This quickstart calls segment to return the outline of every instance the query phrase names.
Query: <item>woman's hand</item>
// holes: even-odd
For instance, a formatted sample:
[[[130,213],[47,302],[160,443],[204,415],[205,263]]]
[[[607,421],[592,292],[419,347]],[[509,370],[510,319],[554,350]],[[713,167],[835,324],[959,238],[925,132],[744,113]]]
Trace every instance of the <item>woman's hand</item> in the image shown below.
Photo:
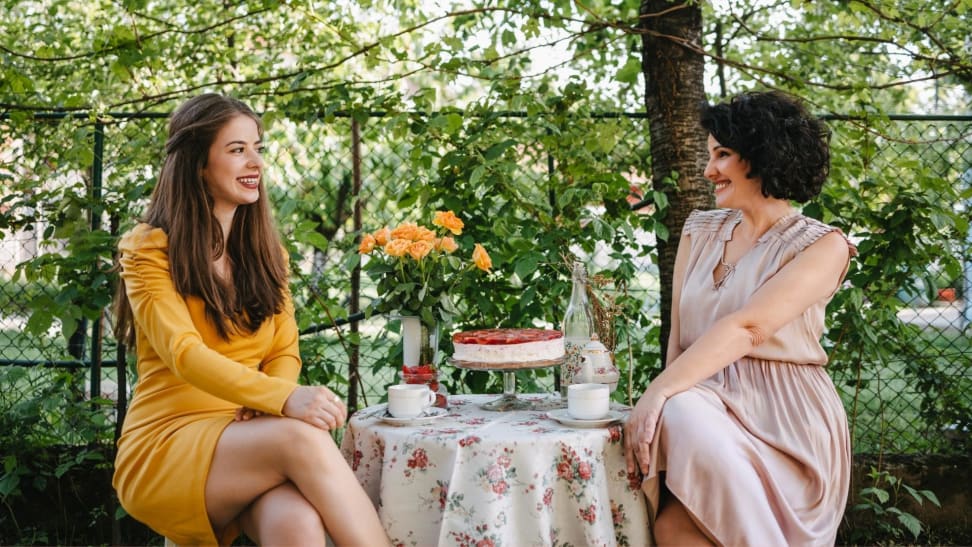
[[[637,464],[643,474],[648,474],[650,457],[650,444],[654,437],[663,406],[668,398],[655,389],[650,384],[630,414],[624,426],[624,445],[628,473],[634,473]]]
[[[234,421],[247,421],[253,418],[259,417],[264,415],[264,412],[253,409],[246,407],[242,407],[237,409]]]
[[[283,415],[301,420],[327,431],[339,428],[343,426],[347,417],[347,408],[337,395],[324,386],[298,386],[288,398],[282,410]]]

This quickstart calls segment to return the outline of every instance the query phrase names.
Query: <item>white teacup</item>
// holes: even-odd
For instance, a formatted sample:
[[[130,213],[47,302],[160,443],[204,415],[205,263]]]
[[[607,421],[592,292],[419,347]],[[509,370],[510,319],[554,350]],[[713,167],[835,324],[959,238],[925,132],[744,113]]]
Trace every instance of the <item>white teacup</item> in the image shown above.
[[[594,420],[606,417],[609,413],[610,393],[610,388],[607,384],[593,383],[583,383],[568,385],[567,406],[568,414],[575,419],[586,420]]]
[[[398,384],[389,386],[387,410],[392,417],[405,419],[418,417],[430,407],[436,400],[435,393],[431,391],[426,384]]]

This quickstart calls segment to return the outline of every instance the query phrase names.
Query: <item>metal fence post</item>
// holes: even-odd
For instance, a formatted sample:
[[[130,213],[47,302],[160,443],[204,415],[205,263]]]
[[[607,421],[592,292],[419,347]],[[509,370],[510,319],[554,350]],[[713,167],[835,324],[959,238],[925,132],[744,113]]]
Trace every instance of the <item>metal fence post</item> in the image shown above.
[[[94,128],[94,150],[92,164],[92,174],[91,193],[92,203],[90,223],[91,231],[95,232],[101,228],[101,219],[103,208],[101,204],[102,196],[104,141],[104,123],[100,120],[96,120]],[[105,311],[101,310],[91,326],[90,371],[90,397],[101,397],[101,375],[103,334],[102,323]],[[96,263],[92,268],[96,271],[98,267]]]
[[[351,121],[352,149],[352,185],[353,213],[353,224],[355,233],[360,234],[362,226],[361,181],[361,145],[360,128],[357,120],[352,116]],[[348,399],[348,407],[351,411],[357,409],[358,388],[360,384],[360,345],[355,342],[351,344],[349,356]],[[360,286],[361,266],[359,262],[351,272],[351,292],[349,306],[349,316],[354,317],[360,310]],[[359,331],[359,321],[353,318],[350,322],[350,331],[352,335],[352,339],[357,340],[356,335]]]

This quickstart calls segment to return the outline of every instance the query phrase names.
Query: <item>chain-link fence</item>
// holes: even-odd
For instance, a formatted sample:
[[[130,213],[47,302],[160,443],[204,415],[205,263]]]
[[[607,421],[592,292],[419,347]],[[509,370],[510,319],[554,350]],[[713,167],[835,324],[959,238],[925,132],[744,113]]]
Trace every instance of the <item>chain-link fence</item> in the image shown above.
[[[893,296],[897,305],[896,319],[903,325],[899,339],[880,342],[891,349],[890,354],[872,357],[880,366],[841,369],[832,372],[852,420],[856,451],[876,453],[949,452],[968,453],[972,428],[972,301],[972,230],[959,231],[931,217],[932,230],[918,231],[909,222],[895,223],[895,219],[907,216],[891,213],[882,229],[887,231],[912,232],[916,242],[933,243],[938,253],[923,265],[923,270],[899,286]],[[878,180],[900,196],[910,192],[920,201],[900,200],[899,209],[918,208],[925,202],[951,209],[968,220],[972,205],[972,123],[969,117],[948,117],[896,116],[892,123],[869,129],[871,136],[862,143],[841,142],[861,123],[834,119],[835,147],[862,148],[856,154],[867,157],[855,177],[863,181]],[[947,188],[948,200],[917,183],[922,180],[929,181],[928,188]],[[892,197],[883,197],[878,204],[892,202]]]
[[[110,314],[96,315],[107,306],[105,285],[111,257],[103,255],[67,257],[45,244],[77,237],[70,227],[82,225],[117,236],[143,210],[162,148],[164,116],[116,116],[104,124],[67,116],[37,123],[34,134],[7,141],[0,150],[0,176],[50,181],[31,197],[51,214],[26,209],[8,216],[16,221],[0,227],[0,365],[27,367],[38,364],[91,371],[91,389],[125,404],[126,367],[116,367],[117,348],[110,334]],[[380,316],[365,317],[361,312],[376,293],[367,277],[356,274],[351,262],[357,233],[408,220],[415,198],[406,189],[433,181],[449,159],[448,150],[437,151],[427,163],[414,159],[429,152],[410,145],[408,124],[374,114],[359,125],[350,115],[300,121],[277,116],[266,120],[270,192],[294,259],[294,294],[301,331],[305,381],[327,383],[345,391],[358,406],[376,403],[386,385],[396,380],[399,345],[396,322]],[[953,251],[955,260],[928,264],[927,275],[900,288],[898,320],[912,327],[916,350],[862,369],[835,369],[833,375],[853,421],[855,449],[864,452],[930,452],[944,450],[968,437],[968,409],[972,408],[972,349],[969,326],[970,245],[967,233],[925,233]],[[892,122],[895,138],[873,137],[866,170],[882,174],[883,157],[907,155],[942,179],[968,186],[972,180],[972,118],[934,119],[903,117]],[[603,155],[637,186],[648,170],[647,122],[640,116],[619,115],[587,120],[619,143]],[[491,122],[526,136],[515,178],[523,184],[512,191],[528,193],[554,170],[556,159],[549,151],[550,127],[522,115],[499,115]],[[658,323],[658,273],[645,251],[654,245],[653,233],[636,229],[638,275],[627,292],[643,301],[641,326]],[[86,303],[82,311],[69,318],[45,316],[46,306],[75,300]],[[524,389],[552,389],[553,377],[543,372],[523,376]],[[586,256],[594,271],[613,267],[609,252],[596,249]],[[955,389],[939,390],[954,400],[928,401],[929,382],[950,382]],[[77,164],[51,162],[67,148],[79,148]],[[640,354],[658,350],[651,341],[638,346],[626,363],[641,363]],[[0,207],[23,208],[22,203],[0,190]],[[855,145],[841,142],[843,120],[833,119],[836,147]],[[430,116],[415,114],[412,123],[430,125]],[[489,378],[481,385],[497,389],[500,378]],[[77,325],[77,334],[68,340],[60,333]],[[577,146],[596,146],[597,135]],[[650,339],[647,332],[633,334],[630,339]],[[554,199],[540,193],[527,199]],[[968,212],[968,202],[953,205]],[[29,165],[23,163],[27,157],[40,159]],[[64,184],[77,191],[65,195]]]

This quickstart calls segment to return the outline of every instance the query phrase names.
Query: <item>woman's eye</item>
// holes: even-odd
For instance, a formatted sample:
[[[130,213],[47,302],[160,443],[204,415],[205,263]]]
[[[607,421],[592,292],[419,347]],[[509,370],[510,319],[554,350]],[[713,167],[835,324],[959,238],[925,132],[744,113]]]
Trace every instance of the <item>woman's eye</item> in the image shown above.
[[[258,154],[262,155],[265,153],[266,149],[267,148],[263,146],[259,146],[256,150]]]
[[[242,147],[238,147],[230,150],[230,152],[234,154],[238,154],[243,152],[243,148]]]

